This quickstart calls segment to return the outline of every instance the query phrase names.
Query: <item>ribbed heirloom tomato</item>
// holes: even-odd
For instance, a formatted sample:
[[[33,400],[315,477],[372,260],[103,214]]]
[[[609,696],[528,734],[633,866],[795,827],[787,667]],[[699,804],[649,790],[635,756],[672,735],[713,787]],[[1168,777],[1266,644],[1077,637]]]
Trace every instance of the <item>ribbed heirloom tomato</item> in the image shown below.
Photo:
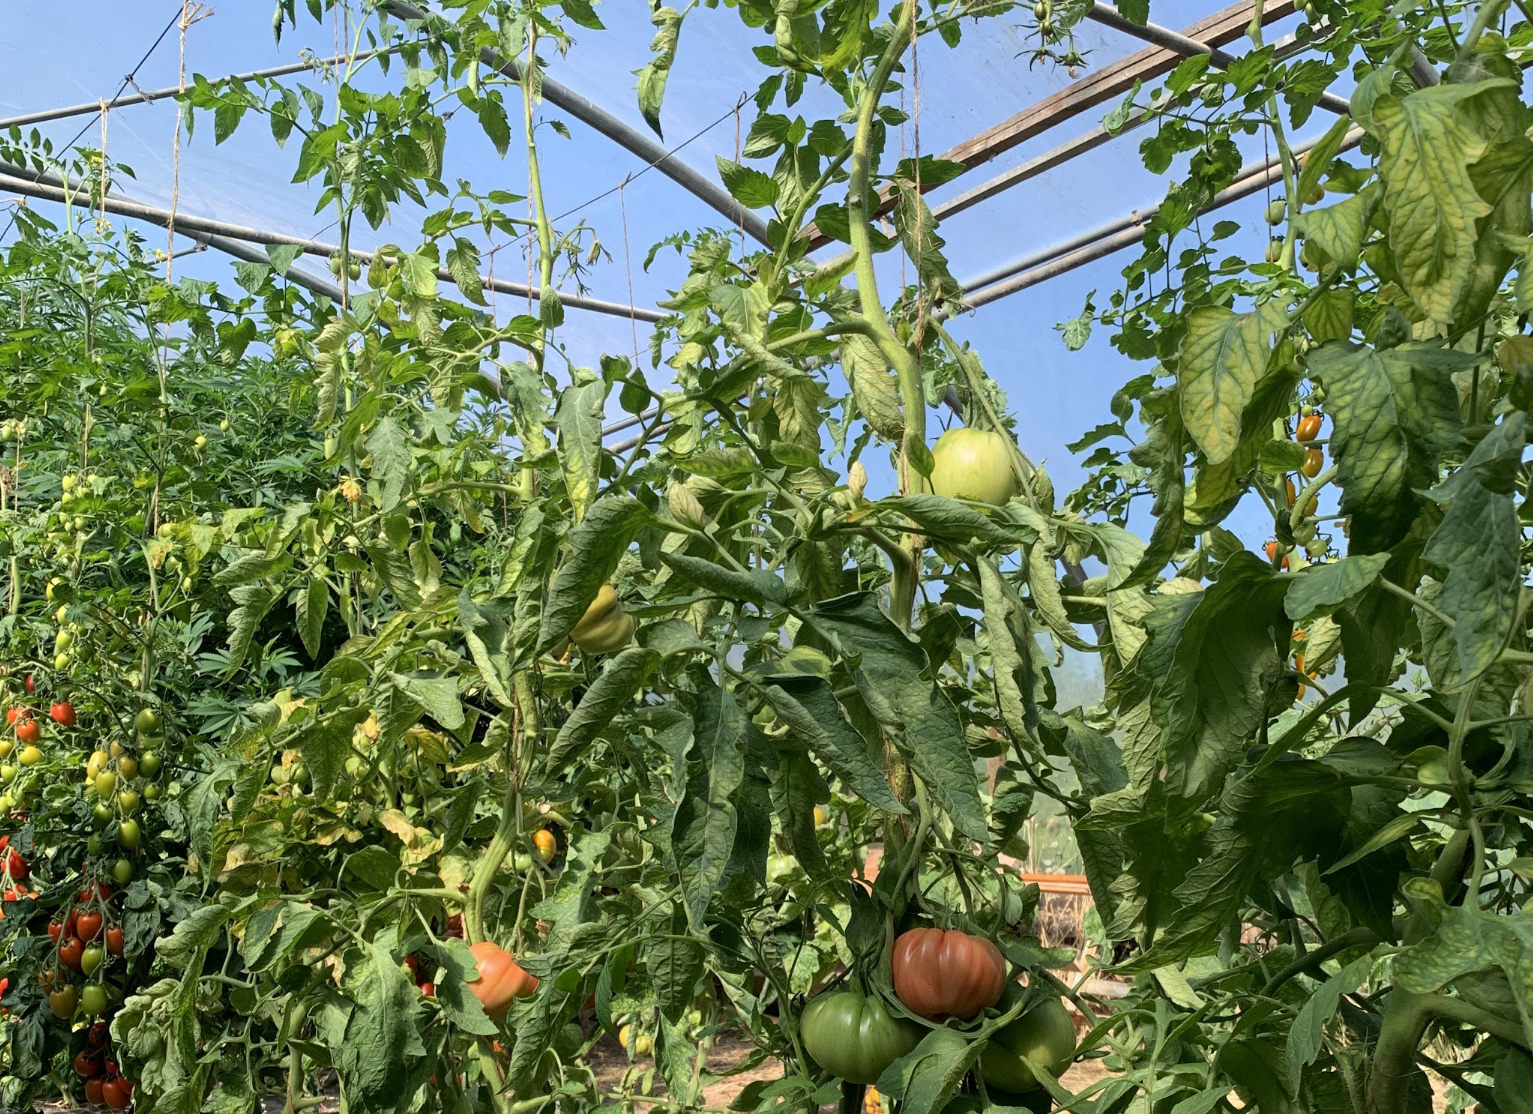
[[[904,932],[896,941],[890,967],[897,997],[912,1012],[934,1020],[949,1016],[967,1020],[976,1016],[981,1010],[996,1003],[1006,983],[1006,964],[997,946],[989,940],[961,932],[921,927]]]
[[[570,634],[570,640],[584,652],[600,654],[611,653],[624,648],[632,639],[635,626],[634,619],[620,608],[616,590],[610,585],[604,585]]]
[[[980,1071],[987,1085],[1009,1092],[1021,1093],[1038,1089],[1040,1085],[1036,1073],[1046,1071],[1057,1077],[1070,1065],[1076,1046],[1074,1026],[1067,1010],[1058,998],[1049,998],[1041,1001],[991,1037],[981,1057]],[[1019,986],[1011,984],[998,1008],[1009,1009],[1025,991]]]
[[[539,980],[520,967],[509,953],[499,946],[489,941],[481,941],[470,948],[478,963],[479,978],[468,985],[481,1002],[487,1015],[496,1020],[503,1018],[515,998],[529,996],[536,991]]]
[[[922,1036],[922,1028],[915,1023],[890,1013],[879,999],[849,990],[841,990],[822,994],[810,1000],[803,1009],[800,1024],[805,1049],[818,1064],[833,1075],[853,1083],[873,1084],[889,1065],[915,1048]]]
[[[965,498],[997,505],[1003,505],[1021,490],[1014,470],[1011,447],[1005,435],[997,432],[965,427],[949,430],[939,437],[932,449],[934,467],[930,480],[930,488],[935,494],[951,498]]]

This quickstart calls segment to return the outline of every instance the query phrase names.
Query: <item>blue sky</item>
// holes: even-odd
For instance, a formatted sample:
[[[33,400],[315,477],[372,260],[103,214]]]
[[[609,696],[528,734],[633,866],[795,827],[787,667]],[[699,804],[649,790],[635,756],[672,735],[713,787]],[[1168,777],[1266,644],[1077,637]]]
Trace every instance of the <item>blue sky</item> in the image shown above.
[[[1126,251],[958,318],[953,331],[973,343],[1011,400],[1024,450],[1046,462],[1062,493],[1083,475],[1064,445],[1108,416],[1108,398],[1125,379],[1146,369],[1115,354],[1100,329],[1082,352],[1068,353],[1053,326],[1079,312],[1088,291],[1098,290],[1100,307],[1133,253]],[[9,0],[6,27],[0,32],[1,116],[109,96],[180,6],[175,0],[76,0],[64,21],[55,2]],[[941,227],[952,268],[960,280],[1157,201],[1165,186],[1139,166],[1136,133],[954,217]],[[935,154],[1068,84],[1068,76],[1048,65],[1029,70],[1022,18],[1013,15],[966,25],[958,48],[923,39],[919,53],[920,149]],[[183,211],[294,234],[334,238],[327,214],[313,214],[318,187],[290,183],[297,142],[278,150],[263,121],[252,117],[223,146],[214,146],[211,126],[202,126],[181,152],[179,205]],[[716,214],[658,173],[652,172],[582,212],[613,256],[593,269],[588,280],[593,295],[627,303],[630,271],[635,302],[650,305],[681,281],[683,264],[665,251],[648,274],[640,266],[650,245],[673,231],[720,223]],[[687,19],[662,114],[670,145],[707,126],[755,89],[765,72],[749,53],[766,36],[743,27],[732,11],[698,8]],[[335,36],[307,19],[273,43],[270,0],[225,0],[187,33],[187,72],[216,76],[294,61],[305,46],[324,56],[335,53]],[[637,0],[597,4],[606,32],[576,29],[578,44],[566,58],[552,60],[551,75],[642,130],[631,74],[648,60],[648,5]],[[570,141],[545,130],[542,164],[553,213],[605,191],[642,166],[637,158],[572,120]],[[171,200],[174,105],[164,102],[118,109],[110,115],[108,152],[138,173],[123,191],[162,206]],[[525,193],[527,166],[516,142],[502,161],[470,118],[451,122],[445,178]],[[561,337],[578,361],[592,363],[601,352],[632,352],[628,321],[571,311]],[[1110,104],[1076,118],[933,193],[934,204],[1097,125]],[[1077,32],[1089,65],[1099,66],[1143,47],[1127,36],[1087,22]],[[691,144],[681,157],[710,175],[715,155],[733,156],[737,131],[731,118]],[[173,31],[137,75],[145,89],[175,84],[178,45]],[[1152,19],[1179,29],[1214,11],[1219,1],[1154,0]],[[228,281],[230,262],[211,252],[177,261],[178,273]],[[417,214],[403,213],[393,229],[359,231],[360,244],[417,239]],[[1259,225],[1263,199],[1258,195],[1230,209],[1231,216]],[[86,120],[76,118],[41,127],[56,142],[69,139]],[[813,107],[834,105],[824,91],[811,89],[796,110],[813,120]],[[526,280],[526,263],[502,254],[496,274]],[[1318,112],[1299,136],[1319,133],[1331,122]],[[897,289],[897,263],[883,277],[886,298]],[[755,107],[747,103],[738,126],[743,138]],[[914,150],[914,127],[907,123],[901,143]],[[1291,30],[1292,20],[1268,29],[1270,38]]]

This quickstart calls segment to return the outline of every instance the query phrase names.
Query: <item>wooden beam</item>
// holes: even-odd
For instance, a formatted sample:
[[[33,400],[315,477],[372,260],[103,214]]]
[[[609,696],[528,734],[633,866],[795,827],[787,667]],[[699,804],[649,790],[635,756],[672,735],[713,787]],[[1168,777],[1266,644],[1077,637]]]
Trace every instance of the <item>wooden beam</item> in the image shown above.
[[[1090,73],[1057,92],[939,155],[939,159],[962,163],[966,170],[979,166],[1055,126],[1084,113],[1131,90],[1136,81],[1148,81],[1170,72],[1182,61],[1182,53],[1154,45]],[[1180,34],[1212,48],[1236,41],[1246,33],[1256,9],[1256,0],[1243,0],[1187,28]],[[1261,8],[1264,25],[1294,14],[1297,0],[1274,0]],[[810,225],[810,251],[826,246],[832,240]],[[876,214],[886,213],[894,206],[891,191],[883,190]],[[1087,150],[1110,137],[1088,137]],[[1068,144],[1058,152],[1071,156]]]

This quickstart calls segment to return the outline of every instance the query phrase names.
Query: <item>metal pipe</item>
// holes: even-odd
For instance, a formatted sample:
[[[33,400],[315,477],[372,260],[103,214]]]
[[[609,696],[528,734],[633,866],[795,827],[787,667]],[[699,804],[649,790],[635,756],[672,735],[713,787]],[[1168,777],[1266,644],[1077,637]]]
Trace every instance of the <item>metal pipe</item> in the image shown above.
[[[977,308],[1119,251],[1141,240],[1143,224],[1159,210],[1159,202],[1085,235],[1022,258],[964,285],[965,294],[975,294],[965,299],[962,309]],[[1206,213],[1253,194],[1281,177],[1281,165],[1276,159],[1252,165],[1241,172],[1230,186],[1216,195],[1200,212]],[[1359,127],[1347,132],[1337,152],[1354,148],[1365,134]],[[1318,142],[1318,137],[1294,148],[1295,153],[1312,149]],[[1096,242],[1080,243],[1087,237],[1097,237]],[[1009,276],[1009,281],[996,281]]]
[[[1139,24],[1122,15],[1116,7],[1097,0],[1086,14],[1092,20],[1139,39],[1186,56],[1208,55],[1213,66],[1226,71],[1237,61],[1236,57],[1224,51],[1183,35],[1171,29],[1151,23]],[[1350,115],[1350,108],[1347,101],[1333,94],[1323,93],[1317,104],[1338,115]]]
[[[340,246],[271,231],[236,225],[178,212],[174,216],[174,227],[189,236],[206,238],[213,247],[249,260],[250,256],[229,251],[228,242],[241,242],[262,245],[285,245],[299,247],[305,254],[329,257],[337,253]],[[97,200],[80,186],[66,192],[63,182],[51,175],[41,175],[25,167],[0,161],[0,189],[61,203],[70,200],[94,209]],[[660,312],[582,296],[559,294],[561,303],[566,307],[653,323],[666,319]],[[109,193],[104,206],[108,212],[169,228],[172,212]],[[519,297],[537,297],[527,285],[501,280],[481,279],[485,288]],[[348,254],[360,263],[371,262],[374,252],[351,249]],[[436,269],[438,279],[455,284],[454,276],[445,268]],[[326,282],[331,297],[340,301],[340,288]],[[264,252],[258,261],[265,262]]]
[[[183,89],[179,86],[146,91],[139,90],[132,94],[118,97],[104,104],[100,101],[35,112],[0,120],[0,130],[15,126],[22,127],[101,111],[104,106],[108,110],[157,100],[178,95]],[[365,60],[381,54],[394,53],[399,49],[398,45],[361,52],[353,56],[341,55],[326,59],[312,58],[302,61],[236,75],[233,80],[246,81],[287,75],[352,60]]]
[[[741,205],[722,188],[637,130],[624,123],[593,102],[544,74],[538,86],[541,96],[645,161],[721,214],[758,242],[768,244],[766,222]],[[505,58],[489,47],[479,52],[483,63],[512,80],[521,81],[521,68],[515,60]],[[384,0],[380,7],[403,20],[420,23],[428,20],[428,14],[400,0]]]

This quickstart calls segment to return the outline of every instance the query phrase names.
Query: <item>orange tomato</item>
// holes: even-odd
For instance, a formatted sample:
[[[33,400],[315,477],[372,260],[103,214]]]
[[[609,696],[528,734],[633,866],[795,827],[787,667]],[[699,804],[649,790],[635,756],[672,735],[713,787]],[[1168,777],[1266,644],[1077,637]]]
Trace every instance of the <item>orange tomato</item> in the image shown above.
[[[891,965],[894,989],[901,1002],[913,1012],[933,1020],[948,1016],[970,1019],[999,999],[1006,983],[1006,963],[997,946],[988,939],[956,931],[922,928],[903,932],[895,943]]]
[[[1306,477],[1313,478],[1319,474],[1324,464],[1324,450],[1317,446],[1313,446],[1307,450],[1304,460],[1301,466],[1301,470]]]
[[[510,954],[498,945],[488,941],[481,941],[470,948],[478,963],[479,978],[467,985],[481,1002],[487,1015],[496,1020],[503,1018],[515,998],[529,996],[536,991],[539,981],[518,965]]]
[[[1318,413],[1313,413],[1302,418],[1297,427],[1297,440],[1301,442],[1313,441],[1320,433],[1323,423],[1323,416]]]

